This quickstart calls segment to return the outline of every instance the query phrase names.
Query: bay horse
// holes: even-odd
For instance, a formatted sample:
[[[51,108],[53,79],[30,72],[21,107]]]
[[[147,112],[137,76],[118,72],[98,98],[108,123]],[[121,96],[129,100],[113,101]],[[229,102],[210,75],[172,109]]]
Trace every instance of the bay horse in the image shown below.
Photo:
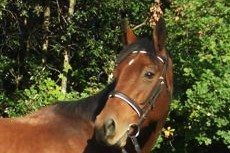
[[[100,147],[100,144],[98,144],[92,139],[94,130],[94,122],[96,115],[100,112],[104,105],[107,99],[109,94],[114,87],[114,83],[111,83],[110,85],[99,93],[93,96],[83,99],[79,101],[63,102],[59,102],[56,104],[45,107],[38,111],[28,115],[24,117],[16,118],[0,118],[0,153],[93,153],[98,152],[103,153],[107,153],[108,148],[105,146]],[[110,147],[108,149],[114,150],[118,150]]]
[[[113,82],[98,94],[92,96],[79,101],[65,102],[60,102],[37,111],[24,117],[18,118],[5,118],[0,119],[0,153],[119,153],[128,151],[130,153],[134,153],[133,148],[133,143],[128,139],[125,149],[121,149],[125,143],[126,139],[123,140],[122,145],[112,144],[105,141],[101,143],[101,137],[98,137],[98,133],[102,133],[99,127],[101,121],[102,124],[102,115],[106,113],[102,110],[107,102],[110,103],[112,99],[118,95],[118,92],[113,92],[119,89],[116,87],[130,87],[120,83],[118,80],[122,79],[119,75],[123,72],[122,64],[126,70],[128,65],[125,66],[125,61],[135,58],[134,63],[141,63],[136,68],[138,73],[134,73],[141,78],[143,71],[140,71],[140,66],[146,70],[154,70],[154,79],[162,68],[162,67],[160,62],[155,59],[156,57],[163,60],[167,66],[165,66],[165,79],[167,86],[163,85],[158,98],[165,96],[166,89],[167,87],[168,94],[171,94],[172,88],[172,64],[170,59],[167,54],[157,55],[151,54],[154,58],[151,57],[153,64],[146,68],[139,59],[144,59],[144,55],[147,62],[149,57],[141,53],[141,51],[148,50],[158,50],[156,45],[153,49],[148,39],[143,39],[134,42],[135,38],[131,30],[127,25],[126,37],[127,47],[122,51],[118,60],[118,64],[115,70],[115,81]],[[151,117],[142,124],[141,131],[138,139],[142,151],[146,146],[152,144],[156,137],[149,139],[148,134],[154,135],[153,133],[158,132],[163,124],[165,118],[166,108],[168,111],[168,103],[164,101],[164,103],[158,101],[153,108],[154,112],[159,114],[158,119],[150,123]],[[159,44],[159,49],[163,43],[158,43],[164,41],[161,32],[163,28],[156,28],[154,35],[154,42]],[[104,128],[108,134],[108,129],[113,128],[113,124],[107,124]],[[137,80],[136,76],[132,74],[129,79],[133,78],[133,80],[138,84],[142,82]],[[139,89],[135,92],[140,92],[140,96],[144,96],[137,85],[134,90]],[[95,120],[97,116],[102,111],[102,114],[97,118],[96,127],[95,129]],[[152,73],[144,73],[145,77],[152,75]],[[148,89],[150,85],[142,84]],[[106,105],[105,110],[107,112],[109,105]],[[140,53],[133,53],[139,49],[140,49]],[[153,84],[155,83],[149,80],[145,81]],[[130,128],[129,132],[131,131],[131,127],[137,127],[133,124]],[[129,108],[124,108],[125,113]],[[135,109],[139,103],[135,104]],[[113,108],[117,111],[117,106]],[[130,60],[128,64],[132,65]],[[128,85],[131,83],[127,80]],[[162,25],[159,23],[158,27]],[[117,121],[113,120],[115,124]],[[146,93],[148,95],[147,90]]]
[[[149,153],[156,141],[168,115],[171,97],[173,90],[173,75],[172,60],[165,48],[166,28],[163,18],[160,18],[153,32],[152,40],[145,38],[137,38],[136,36],[129,26],[126,27],[126,43],[127,45],[123,50],[118,58],[117,65],[114,72],[115,82],[114,90],[110,93],[109,97],[104,107],[100,113],[96,118],[95,125],[95,136],[98,142],[102,142],[109,146],[118,146],[119,148],[123,148],[122,152],[137,153]]]

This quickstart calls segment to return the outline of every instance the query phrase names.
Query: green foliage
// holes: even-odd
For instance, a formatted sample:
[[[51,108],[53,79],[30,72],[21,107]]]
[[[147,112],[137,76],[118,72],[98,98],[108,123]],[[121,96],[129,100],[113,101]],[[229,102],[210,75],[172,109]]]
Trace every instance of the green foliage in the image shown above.
[[[230,45],[229,12],[228,2],[223,0],[211,1],[204,0],[194,1],[183,1],[177,0],[171,5],[171,9],[166,11],[166,21],[169,35],[168,46],[168,50],[173,54],[175,78],[175,87],[174,100],[171,107],[170,120],[167,124],[173,126],[176,130],[173,138],[169,139],[164,142],[168,148],[163,150],[169,150],[177,152],[190,152],[194,151],[202,153],[211,152],[226,152],[230,150],[230,140],[228,135],[230,124],[229,122],[230,118],[230,101],[229,97],[230,89],[229,79],[230,75]]]
[[[12,117],[20,115],[24,115],[30,111],[34,111],[40,108],[41,107],[48,105],[58,100],[62,100],[66,97],[65,96],[61,91],[61,88],[55,82],[49,78],[47,78],[47,79],[39,81],[37,84],[32,85],[29,89],[25,89],[24,91],[20,91],[17,95],[20,96],[18,101],[17,102],[17,103],[12,102],[7,105],[9,105],[5,111],[10,117]],[[71,97],[71,93],[67,95]]]
[[[198,81],[193,85],[192,89],[188,89],[187,92],[188,100],[186,101],[185,108],[187,110],[189,110],[188,123],[185,127],[188,132],[194,133],[192,137],[188,137],[187,142],[195,138],[201,146],[202,144],[207,145],[213,144],[211,142],[215,140],[219,141],[223,141],[230,148],[229,138],[229,135],[223,136],[218,134],[222,131],[229,132],[230,106],[230,101],[229,96],[230,88],[230,84],[229,76],[230,78],[230,73],[227,73],[222,76],[217,76],[210,70],[208,70],[202,74],[200,81]],[[201,131],[198,134],[197,131]]]

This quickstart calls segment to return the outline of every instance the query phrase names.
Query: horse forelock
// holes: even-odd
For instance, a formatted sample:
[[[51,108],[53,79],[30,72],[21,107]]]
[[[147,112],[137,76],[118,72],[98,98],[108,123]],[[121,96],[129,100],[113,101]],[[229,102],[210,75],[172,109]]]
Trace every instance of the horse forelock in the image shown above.
[[[141,38],[139,39],[134,43],[130,45],[124,47],[122,51],[119,54],[117,59],[116,64],[119,64],[134,51],[146,51],[151,58],[152,59],[156,57],[156,54],[153,46],[152,41],[151,41],[147,38]]]

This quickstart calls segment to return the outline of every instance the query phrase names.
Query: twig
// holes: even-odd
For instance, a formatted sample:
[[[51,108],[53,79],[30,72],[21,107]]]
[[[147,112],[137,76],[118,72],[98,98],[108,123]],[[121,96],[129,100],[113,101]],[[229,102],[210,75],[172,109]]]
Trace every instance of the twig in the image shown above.
[[[59,70],[52,67],[47,64],[46,63],[46,67],[51,70],[58,72],[60,75],[61,73]]]
[[[131,29],[135,30],[145,25],[146,25],[146,24],[148,20],[148,18],[146,18],[143,23],[142,23],[138,25]]]

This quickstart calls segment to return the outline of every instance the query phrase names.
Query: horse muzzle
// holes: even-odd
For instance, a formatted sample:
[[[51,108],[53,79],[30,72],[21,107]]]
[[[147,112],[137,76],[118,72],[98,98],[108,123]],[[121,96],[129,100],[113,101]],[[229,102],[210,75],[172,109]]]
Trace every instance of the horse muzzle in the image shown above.
[[[99,124],[99,121],[96,121],[95,134],[96,140],[99,142],[104,144],[108,146],[112,146],[121,147],[125,146],[126,142],[128,136],[127,133],[122,134],[118,134],[117,129],[117,127],[115,121],[112,119],[107,119],[103,124]]]

